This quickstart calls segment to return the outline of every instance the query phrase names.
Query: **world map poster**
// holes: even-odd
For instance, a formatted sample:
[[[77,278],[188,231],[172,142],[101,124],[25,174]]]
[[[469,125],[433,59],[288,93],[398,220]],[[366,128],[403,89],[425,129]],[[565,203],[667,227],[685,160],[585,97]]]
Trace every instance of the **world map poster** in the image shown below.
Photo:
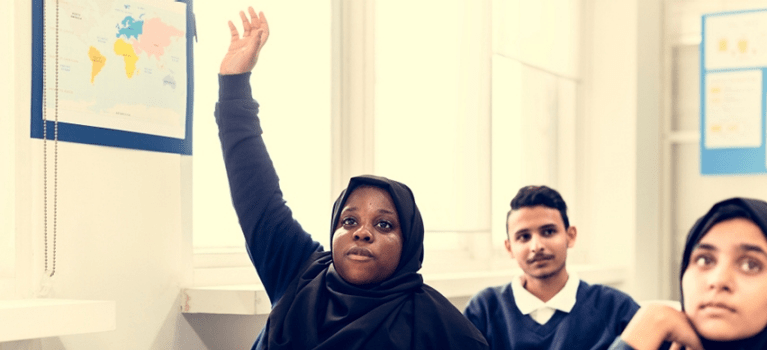
[[[63,0],[58,2],[46,1],[44,9],[44,88],[43,99],[48,117],[56,111],[60,122],[181,139],[185,137],[187,114],[187,65],[186,4],[181,2],[125,0]]]

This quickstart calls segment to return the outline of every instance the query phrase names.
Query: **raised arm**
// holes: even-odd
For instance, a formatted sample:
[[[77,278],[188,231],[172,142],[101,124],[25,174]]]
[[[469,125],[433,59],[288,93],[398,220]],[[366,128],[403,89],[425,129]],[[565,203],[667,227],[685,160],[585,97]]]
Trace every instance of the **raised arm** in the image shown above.
[[[264,143],[258,116],[258,104],[253,100],[249,81],[259,53],[268,36],[268,26],[263,15],[257,16],[250,7],[251,20],[241,13],[244,29],[244,36],[240,37],[233,23],[229,22],[232,35],[230,47],[221,65],[219,101],[216,105],[215,114],[233,203],[246,240],[248,251],[273,305],[281,297],[289,283],[296,277],[300,268],[312,253],[322,249],[301,227],[294,219],[282,196],[277,175]]]

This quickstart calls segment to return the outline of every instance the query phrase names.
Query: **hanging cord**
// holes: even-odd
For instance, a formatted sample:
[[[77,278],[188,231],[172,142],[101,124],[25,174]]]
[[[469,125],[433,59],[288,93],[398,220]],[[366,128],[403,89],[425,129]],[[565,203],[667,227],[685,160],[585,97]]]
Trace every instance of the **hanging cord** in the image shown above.
[[[42,104],[43,138],[43,178],[44,198],[43,207],[44,221],[44,251],[45,265],[44,269],[47,275],[48,265],[48,220],[47,216],[48,212],[47,207],[47,153],[47,73],[47,49],[46,45],[47,41],[47,25],[45,19],[45,9],[46,11],[45,1],[43,1],[43,33],[42,37],[43,53],[42,65],[43,71],[42,87],[43,85]]]
[[[59,11],[59,0],[56,0],[56,25],[55,58],[55,88],[54,123],[54,171],[53,216],[53,247],[51,277],[55,274],[56,270],[57,227],[57,213],[58,163],[58,140],[59,94]]]
[[[44,255],[45,263],[44,267],[46,276],[53,277],[56,270],[57,223],[57,214],[58,142],[58,78],[59,68],[58,70],[59,47],[59,0],[56,0],[55,48],[54,65],[55,76],[54,93],[54,163],[53,206],[53,216],[52,235],[53,241],[51,259],[51,268],[49,271],[48,244],[49,240],[48,235],[48,176],[47,165],[48,161],[47,154],[47,88],[46,80],[47,74],[47,47],[46,45],[47,21],[45,21],[45,1],[43,1],[43,46],[43,95],[42,108],[43,130],[43,154],[44,210]]]

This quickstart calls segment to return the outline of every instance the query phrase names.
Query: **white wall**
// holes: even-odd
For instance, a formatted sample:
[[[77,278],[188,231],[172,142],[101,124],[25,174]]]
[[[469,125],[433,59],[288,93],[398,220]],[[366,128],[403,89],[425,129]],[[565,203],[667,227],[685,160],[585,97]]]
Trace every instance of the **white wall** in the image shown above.
[[[60,142],[58,146],[58,183],[56,271],[49,297],[69,299],[114,300],[117,306],[117,331],[58,337],[0,344],[0,348],[89,349],[153,349],[186,348],[183,342],[195,342],[194,333],[179,312],[178,299],[180,287],[189,279],[191,240],[188,223],[190,219],[190,175],[191,158],[172,154],[139,151]],[[9,66],[15,68],[15,75],[5,83],[13,89],[15,100],[10,106],[3,100],[6,117],[13,119],[10,137],[13,142],[15,168],[12,175],[14,182],[15,231],[9,233],[15,237],[18,254],[15,265],[16,287],[11,298],[31,298],[39,292],[39,282],[43,275],[43,205],[42,140],[30,138],[31,2],[16,0],[12,11],[0,12],[3,23],[14,23],[14,44]],[[53,194],[53,162],[49,166],[49,199]],[[49,159],[53,158],[53,141],[48,141]],[[54,225],[49,221],[49,236]],[[53,262],[51,248],[49,263]],[[4,1],[3,8],[10,7]]]
[[[589,260],[596,263],[624,265],[629,268],[629,284],[626,289],[637,299],[651,299],[661,297],[659,277],[663,272],[658,263],[664,261],[659,226],[659,130],[657,122],[660,111],[660,1],[622,1],[592,0],[585,2],[584,16],[586,32],[583,42],[584,56],[584,121],[579,136],[582,152],[579,158],[580,168],[579,196],[580,204],[585,210],[581,229],[595,234],[590,240]]]
[[[15,222],[15,178],[14,174],[15,168],[15,121],[13,117],[14,95],[14,83],[5,83],[0,86],[0,107],[7,112],[0,119],[0,297],[12,296],[15,292],[15,236],[14,232]],[[0,47],[14,47],[14,23],[12,15],[0,23]],[[14,61],[10,55],[2,55],[0,59],[0,81],[7,82],[13,82],[14,76]],[[3,2],[0,6],[0,13],[13,14],[14,2]]]
[[[634,210],[636,198],[635,188],[636,130],[635,124],[637,103],[636,98],[637,64],[635,43],[637,35],[636,1],[596,1],[589,2],[591,18],[585,23],[590,29],[587,44],[584,48],[591,57],[585,62],[586,68],[584,83],[586,98],[584,108],[586,122],[583,126],[583,151],[581,155],[583,174],[581,185],[582,205],[589,209],[584,215],[581,231],[592,232],[599,235],[599,239],[591,239],[590,243],[604,248],[594,251],[591,257],[596,261],[628,265],[630,261],[631,239],[636,221]]]
[[[733,0],[727,1],[697,0],[682,2],[667,2],[666,7],[665,30],[667,34],[663,45],[666,52],[668,89],[665,94],[671,102],[664,116],[664,130],[668,137],[663,141],[667,148],[669,163],[667,171],[669,184],[668,213],[668,225],[663,229],[674,240],[671,249],[673,258],[668,266],[671,273],[671,293],[677,297],[679,293],[678,273],[685,237],[695,221],[706,212],[716,202],[734,196],[767,199],[767,186],[765,186],[765,175],[715,175],[701,176],[700,171],[700,61],[699,46],[701,38],[701,14],[749,9],[767,9],[767,2],[750,0]]]

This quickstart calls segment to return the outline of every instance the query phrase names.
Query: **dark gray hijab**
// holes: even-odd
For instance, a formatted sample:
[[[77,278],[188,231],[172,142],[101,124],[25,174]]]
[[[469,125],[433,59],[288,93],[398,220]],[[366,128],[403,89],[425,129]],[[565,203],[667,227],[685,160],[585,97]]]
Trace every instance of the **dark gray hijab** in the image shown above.
[[[268,349],[488,349],[487,344],[480,332],[445,298],[439,292],[424,284],[419,272],[424,256],[424,228],[422,219],[410,189],[402,183],[376,176],[353,177],[334,204],[331,225],[331,241],[344,204],[353,190],[360,186],[373,186],[386,190],[390,195],[396,207],[403,236],[402,252],[398,266],[392,276],[376,285],[360,287],[348,283],[333,269],[331,252],[318,252],[313,254],[271,312],[268,320],[265,344]]]
[[[735,218],[746,218],[755,223],[767,237],[767,202],[761,200],[745,198],[731,198],[715,204],[709,211],[695,223],[687,237],[680,272],[680,282],[689,264],[692,251],[704,235],[717,223]],[[767,327],[751,338],[727,342],[713,341],[701,337],[702,344],[706,350],[726,349],[737,350],[767,349]]]

